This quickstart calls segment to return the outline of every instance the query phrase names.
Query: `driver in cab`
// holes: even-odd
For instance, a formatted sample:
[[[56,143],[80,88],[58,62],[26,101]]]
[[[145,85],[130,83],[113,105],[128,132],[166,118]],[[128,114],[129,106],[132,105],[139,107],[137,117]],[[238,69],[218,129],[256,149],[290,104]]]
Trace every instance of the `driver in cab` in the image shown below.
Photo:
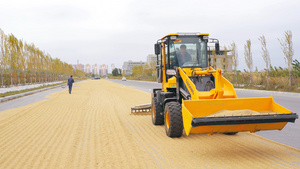
[[[180,67],[186,62],[192,61],[191,55],[186,51],[186,45],[182,44],[180,47],[180,51],[176,52],[175,56],[173,60],[173,67],[175,66]]]

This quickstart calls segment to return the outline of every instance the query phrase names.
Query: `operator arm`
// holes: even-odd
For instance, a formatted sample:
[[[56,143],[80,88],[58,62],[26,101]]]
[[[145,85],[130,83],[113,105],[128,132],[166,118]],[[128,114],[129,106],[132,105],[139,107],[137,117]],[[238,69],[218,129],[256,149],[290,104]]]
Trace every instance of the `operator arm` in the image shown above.
[[[177,68],[179,66],[178,61],[178,60],[176,53],[173,59],[173,61],[171,66],[173,69],[176,65]]]

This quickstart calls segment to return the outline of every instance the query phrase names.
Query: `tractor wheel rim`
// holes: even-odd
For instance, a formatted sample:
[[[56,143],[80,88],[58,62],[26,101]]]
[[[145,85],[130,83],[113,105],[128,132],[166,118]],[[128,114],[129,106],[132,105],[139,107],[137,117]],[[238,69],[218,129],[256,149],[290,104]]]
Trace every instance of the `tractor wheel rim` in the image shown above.
[[[155,114],[154,103],[152,106],[152,114],[153,118],[155,118]]]
[[[170,124],[169,123],[169,114],[167,110],[166,113],[166,125],[168,129],[169,127]]]

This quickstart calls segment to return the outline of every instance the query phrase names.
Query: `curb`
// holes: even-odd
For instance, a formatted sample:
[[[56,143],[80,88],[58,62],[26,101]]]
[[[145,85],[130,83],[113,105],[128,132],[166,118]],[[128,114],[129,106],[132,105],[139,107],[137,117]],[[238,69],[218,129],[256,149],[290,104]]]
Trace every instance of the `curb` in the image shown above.
[[[264,93],[268,94],[281,95],[297,96],[300,97],[300,93],[285,92],[273,91],[260,90],[250,89],[245,89],[235,88],[236,91],[240,91],[253,92]]]
[[[29,95],[40,92],[51,89],[60,87],[65,86],[65,84],[61,84],[63,85],[54,86],[46,88],[35,90],[31,91],[18,94],[4,97],[0,98],[0,103],[3,102],[11,100],[17,98]]]

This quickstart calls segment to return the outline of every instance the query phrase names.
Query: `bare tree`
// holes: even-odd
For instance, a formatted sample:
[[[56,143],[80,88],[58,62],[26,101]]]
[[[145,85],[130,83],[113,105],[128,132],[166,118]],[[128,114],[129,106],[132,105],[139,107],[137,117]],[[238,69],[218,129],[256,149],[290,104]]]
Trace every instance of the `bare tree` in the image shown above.
[[[266,40],[264,35],[263,35],[258,38],[262,45],[261,50],[262,48],[262,56],[266,64],[267,76],[267,86],[269,86],[269,70],[271,65],[271,61],[270,58],[269,53],[266,46]]]
[[[211,66],[213,66],[215,70],[217,68],[216,63],[216,52],[214,48],[213,47],[212,51],[211,61],[210,62]]]
[[[5,67],[6,64],[5,59],[5,53],[4,49],[5,50],[4,46],[5,40],[5,35],[3,31],[2,30],[1,28],[0,31],[0,63],[1,79],[1,87],[4,86],[4,81],[3,74]]]
[[[11,35],[8,35],[8,39],[7,42],[8,42],[6,47],[6,51],[8,51],[9,59],[9,63],[11,78],[11,85],[12,87],[14,83],[13,79],[13,73],[17,73],[18,69],[18,50],[19,46],[18,45],[18,40],[13,34],[9,34]],[[16,85],[18,82],[18,78],[17,81],[15,83]]]
[[[224,73],[226,79],[226,74],[228,67],[228,54],[227,53],[228,51],[226,46],[224,46],[224,63],[223,61],[224,67]]]
[[[33,44],[29,44],[22,40],[18,40],[13,34],[7,35],[0,29],[0,70],[1,76],[0,80],[1,80],[0,85],[4,87],[4,76],[3,78],[4,71],[10,73],[10,80],[11,86],[16,82],[15,84],[20,84],[21,80],[20,75],[22,72],[24,75],[24,83],[26,84],[27,79],[25,74],[30,73],[30,81],[32,84],[32,78],[33,72],[35,75],[35,84],[37,79],[37,73],[39,73],[39,82],[48,81],[48,75],[54,80],[56,74],[56,80],[62,79],[64,75],[73,73],[73,67],[66,63],[64,63],[58,59],[52,59],[50,55],[42,51]],[[79,76],[85,76],[84,71],[76,71]],[[17,80],[13,80],[13,74],[17,74]],[[46,73],[46,79],[43,78]]]
[[[293,46],[292,37],[292,33],[289,29],[288,31],[285,31],[283,39],[278,39],[282,47],[281,47],[283,52],[285,56],[285,61],[288,66],[289,76],[289,86],[291,86],[291,74],[293,58],[294,53]]]
[[[245,61],[247,66],[249,70],[250,80],[250,86],[252,83],[252,76],[251,72],[252,74],[253,64],[252,56],[251,47],[251,41],[250,39],[246,41],[246,45],[244,45],[245,52],[244,53],[245,57]]]
[[[234,68],[236,75],[236,86],[237,84],[237,78],[238,80],[237,76],[238,78],[237,71],[237,67],[239,63],[237,49],[235,42],[233,42],[230,44],[230,48],[229,46],[232,56],[232,60]]]
[[[48,82],[49,81],[48,77],[49,75],[48,74],[50,70],[50,60],[51,56],[48,52],[45,57],[46,61],[45,59],[46,67],[46,82]]]
[[[24,44],[23,40],[18,40],[16,46],[17,44],[17,69],[18,81],[18,85],[22,84],[21,83],[21,81],[20,74],[23,73],[24,73],[24,68],[25,70],[24,64],[25,60],[24,49]],[[24,79],[25,81],[25,76]]]
[[[33,58],[33,44],[29,44],[25,43],[25,48],[27,55],[27,60],[26,64],[27,63],[26,65],[27,71],[30,75],[30,84],[32,84],[32,79],[34,68],[33,61],[34,63]]]

